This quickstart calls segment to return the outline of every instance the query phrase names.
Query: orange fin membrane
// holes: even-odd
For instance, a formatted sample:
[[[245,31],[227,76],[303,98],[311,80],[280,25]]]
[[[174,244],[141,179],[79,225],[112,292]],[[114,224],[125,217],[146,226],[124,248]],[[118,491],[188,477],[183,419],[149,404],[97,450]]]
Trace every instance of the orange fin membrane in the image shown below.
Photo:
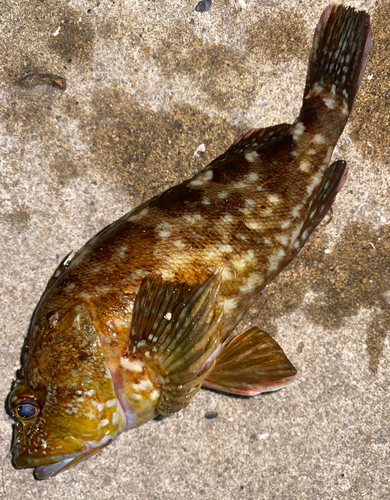
[[[326,171],[324,177],[312,202],[308,216],[301,230],[302,240],[299,249],[303,247],[310,235],[322,220],[330,209],[338,193],[344,185],[347,179],[348,171],[346,162],[342,160],[338,160],[329,166]]]
[[[341,5],[329,5],[324,11],[316,28],[309,61],[306,85],[304,93],[305,97],[317,84],[330,88],[337,95],[346,98],[349,111],[351,110],[355,97],[361,83],[366,66],[372,38],[372,32],[370,26],[370,16],[365,12],[356,10],[350,7],[347,8]]]
[[[203,384],[204,387],[243,396],[253,396],[265,392],[279,390],[288,384],[297,373],[294,367],[287,358],[282,349],[273,338],[256,326],[240,334],[230,341],[219,356],[215,367]]]
[[[157,410],[160,415],[168,416],[187,406],[192,398],[200,388],[204,379],[214,367],[215,361],[213,355],[221,342],[217,328],[223,315],[215,312],[215,304],[221,281],[221,273],[217,273],[203,284],[191,284],[165,280],[161,276],[150,275],[143,280],[135,301],[128,351],[130,356],[139,354],[155,365],[162,391]]]

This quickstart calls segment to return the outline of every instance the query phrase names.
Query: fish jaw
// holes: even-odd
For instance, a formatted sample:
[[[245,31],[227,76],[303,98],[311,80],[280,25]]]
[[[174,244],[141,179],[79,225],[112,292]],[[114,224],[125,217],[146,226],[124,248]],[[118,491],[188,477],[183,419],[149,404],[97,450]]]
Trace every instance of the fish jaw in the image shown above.
[[[85,451],[77,453],[52,463],[36,467],[35,472],[36,479],[46,479],[54,476],[61,472],[70,468],[74,465],[89,458],[93,455],[112,442],[117,436],[104,436],[102,440],[98,443],[91,442],[83,444]]]

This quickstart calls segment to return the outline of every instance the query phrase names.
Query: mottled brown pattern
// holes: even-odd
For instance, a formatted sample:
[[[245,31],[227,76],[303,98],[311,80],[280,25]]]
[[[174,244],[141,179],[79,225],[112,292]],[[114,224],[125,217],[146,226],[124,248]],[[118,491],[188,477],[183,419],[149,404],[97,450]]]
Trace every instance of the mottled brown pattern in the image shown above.
[[[50,425],[61,424],[67,409],[86,416],[79,434],[73,426],[68,433],[77,441],[76,452],[65,454],[71,464],[84,458],[96,448],[104,446],[125,428],[134,427],[159,413],[168,414],[185,406],[192,393],[196,392],[218,361],[221,351],[230,349],[224,343],[237,323],[264,288],[296,255],[326,213],[343,183],[346,162],[329,165],[333,149],[346,123],[349,111],[347,96],[359,85],[370,38],[367,16],[346,8],[330,6],[323,14],[315,37],[301,112],[294,123],[255,130],[243,135],[226,152],[190,179],[147,202],[101,231],[78,252],[46,291],[34,314],[24,353],[25,387],[29,383],[35,399],[42,402],[42,414],[34,417],[39,424],[50,414]],[[155,320],[133,346],[129,339],[134,309],[144,297],[145,291],[153,295],[144,310],[134,316],[141,327],[155,308],[164,318],[182,309],[190,320],[188,338],[180,331],[167,337],[164,347],[154,351],[158,326]],[[55,446],[46,442],[48,457],[19,458],[19,466],[44,465],[37,470],[41,478],[53,475],[64,467]],[[176,292],[177,310],[165,309],[163,290]],[[24,455],[25,435],[20,431],[14,445],[16,458]],[[272,387],[279,386],[283,377],[292,377],[296,370],[284,361],[287,372],[272,379]],[[266,390],[267,383],[249,387],[245,385],[234,390],[253,394]],[[189,308],[191,289],[200,290],[206,286],[205,294]],[[351,52],[359,54],[361,66],[348,63]],[[321,36],[328,26],[337,28],[331,39]],[[17,386],[12,395],[13,405],[18,405],[20,390]],[[327,62],[330,57],[338,69],[335,77]],[[340,67],[349,79],[342,85],[339,77]],[[282,351],[271,342],[271,351],[284,358]],[[59,401],[48,400],[49,389],[59,397]],[[35,430],[34,420],[19,424]],[[101,364],[100,373],[94,371],[94,359]],[[268,360],[275,375],[274,354]],[[348,27],[352,19],[358,26],[351,31]],[[361,40],[355,44],[356,31],[361,33]],[[75,408],[76,396],[83,409]],[[321,67],[321,55],[329,54]],[[251,333],[258,340],[260,331]]]

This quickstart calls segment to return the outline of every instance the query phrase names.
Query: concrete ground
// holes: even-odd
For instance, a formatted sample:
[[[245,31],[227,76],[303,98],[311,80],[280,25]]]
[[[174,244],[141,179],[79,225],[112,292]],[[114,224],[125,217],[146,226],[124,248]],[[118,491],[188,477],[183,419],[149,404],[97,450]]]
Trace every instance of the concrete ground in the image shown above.
[[[72,249],[77,249],[103,227],[147,199],[195,173],[229,146],[238,134],[248,128],[266,126],[295,119],[300,106],[308,54],[315,25],[328,1],[216,0],[197,6],[197,0],[45,0],[3,0],[0,5],[0,42],[1,254],[0,399],[4,402],[19,364],[19,355],[33,309],[58,262]],[[284,273],[268,287],[260,303],[251,308],[241,326],[258,325],[276,337],[299,372],[294,384],[284,391],[251,399],[237,398],[202,390],[188,408],[166,420],[154,421],[122,435],[119,440],[88,461],[52,479],[40,482],[33,479],[32,470],[14,470],[8,457],[13,423],[3,410],[0,416],[0,454],[4,462],[0,498],[161,500],[199,498],[214,500],[390,499],[389,432],[390,413],[389,398],[390,207],[388,202],[390,173],[390,58],[389,3],[371,0],[347,2],[371,12],[375,37],[367,71],[351,118],[333,156],[349,161],[349,181],[336,200],[332,222],[318,229],[300,255]],[[208,411],[218,412],[218,418],[205,419]],[[22,78],[32,74],[49,74],[53,76]]]

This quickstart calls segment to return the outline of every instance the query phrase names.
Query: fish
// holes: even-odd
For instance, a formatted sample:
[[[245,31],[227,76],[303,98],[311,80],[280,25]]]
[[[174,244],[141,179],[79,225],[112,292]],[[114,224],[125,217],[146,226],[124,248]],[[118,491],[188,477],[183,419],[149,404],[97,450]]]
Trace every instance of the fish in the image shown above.
[[[311,234],[327,213],[346,180],[347,166],[344,160],[330,161],[335,146],[347,122],[366,67],[372,36],[368,13],[340,5],[329,5],[324,11],[315,30],[300,114],[293,123],[252,129],[240,136],[228,150],[191,178],[154,197],[102,230],[77,252],[65,258],[50,280],[34,312],[22,352],[21,361],[7,404],[15,421],[12,445],[13,463],[18,468],[34,468],[35,478],[45,479],[78,464],[115,440],[122,432],[136,427],[158,416],[168,416],[186,407],[201,387],[242,396],[252,396],[286,387],[298,373],[274,338],[255,326],[236,335],[235,327],[264,289],[298,254]]]

